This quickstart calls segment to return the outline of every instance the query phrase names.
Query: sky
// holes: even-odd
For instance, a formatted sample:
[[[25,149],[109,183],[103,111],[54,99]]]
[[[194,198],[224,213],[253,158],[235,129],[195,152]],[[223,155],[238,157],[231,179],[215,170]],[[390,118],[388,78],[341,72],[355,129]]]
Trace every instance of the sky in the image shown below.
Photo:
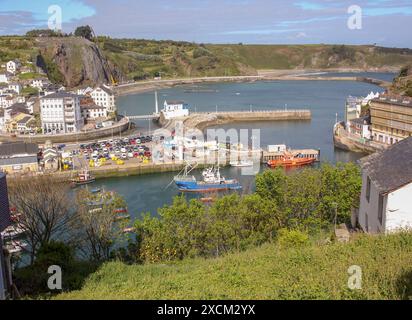
[[[164,40],[168,39],[204,43],[303,44],[327,43],[332,44],[374,44],[391,47],[412,48],[412,0],[256,0],[0,0],[0,35],[23,34],[29,30],[37,28],[47,28],[49,20],[54,21],[54,10],[49,10],[50,6],[56,5],[61,8],[62,31],[70,33],[78,26],[88,24],[92,26],[96,34],[110,36],[116,38],[138,38]]]

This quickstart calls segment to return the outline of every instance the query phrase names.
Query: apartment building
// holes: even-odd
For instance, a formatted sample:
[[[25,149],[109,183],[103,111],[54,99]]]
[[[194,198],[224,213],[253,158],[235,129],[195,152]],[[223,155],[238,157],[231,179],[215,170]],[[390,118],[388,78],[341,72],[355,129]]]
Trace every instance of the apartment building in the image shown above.
[[[61,92],[54,93],[41,98],[40,103],[42,129],[45,134],[74,133],[81,131],[84,124],[84,121],[81,113],[79,96],[68,92],[61,91]]]
[[[371,114],[372,134],[373,140],[386,144],[391,145],[411,136],[412,136],[412,98],[401,96],[384,95],[376,99],[373,99],[370,105]]]

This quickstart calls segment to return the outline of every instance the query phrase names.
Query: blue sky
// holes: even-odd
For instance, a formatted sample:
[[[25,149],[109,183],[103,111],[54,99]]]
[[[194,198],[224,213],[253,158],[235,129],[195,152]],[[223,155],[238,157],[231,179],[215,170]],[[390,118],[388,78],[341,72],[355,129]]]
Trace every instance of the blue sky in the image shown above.
[[[394,47],[412,47],[412,37],[409,30],[412,30],[412,0],[245,0],[70,0],[0,0],[0,34],[23,34],[30,29],[47,27],[48,7],[57,3],[62,9],[63,31],[71,33],[77,25],[90,24],[97,34],[115,37],[182,40],[209,43],[266,43],[293,44],[322,43],[373,44]],[[349,17],[348,8],[355,4],[362,8],[362,30],[352,30],[347,27]]]

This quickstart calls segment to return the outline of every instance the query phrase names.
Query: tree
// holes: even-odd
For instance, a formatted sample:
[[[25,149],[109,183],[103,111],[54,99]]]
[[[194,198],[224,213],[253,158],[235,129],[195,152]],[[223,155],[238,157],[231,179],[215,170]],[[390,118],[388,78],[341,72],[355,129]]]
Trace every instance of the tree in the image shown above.
[[[87,39],[90,41],[94,40],[93,39],[93,33],[92,28],[88,25],[84,26],[81,26],[76,28],[74,35],[78,37],[82,37]]]
[[[16,208],[18,212],[22,214],[19,222],[22,228],[26,231],[29,244],[29,251],[32,264],[39,248],[47,244],[53,240],[61,240],[67,242],[73,242],[77,237],[77,227],[76,225],[78,221],[76,213],[73,209],[68,194],[69,191],[68,184],[63,181],[55,179],[49,176],[39,176],[28,179],[21,178],[11,181],[9,190],[10,202]]]
[[[79,220],[81,223],[82,242],[80,247],[83,252],[90,257],[91,260],[98,261],[104,261],[110,259],[111,254],[111,250],[114,244],[121,240],[124,230],[130,219],[125,219],[119,220],[115,209],[126,208],[125,200],[118,195],[110,192],[106,192],[95,195],[84,189],[77,192],[76,199]]]
[[[256,177],[256,190],[257,194],[264,198],[273,199],[277,206],[282,207],[284,202],[284,196],[286,184],[286,176],[283,169],[279,168],[275,170],[267,170],[262,173]]]

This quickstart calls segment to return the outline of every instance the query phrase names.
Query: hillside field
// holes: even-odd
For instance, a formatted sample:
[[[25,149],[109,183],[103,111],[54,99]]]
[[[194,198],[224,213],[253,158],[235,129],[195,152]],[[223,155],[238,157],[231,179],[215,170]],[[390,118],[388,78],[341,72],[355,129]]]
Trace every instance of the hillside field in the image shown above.
[[[403,233],[398,235],[382,236],[371,236],[361,235],[349,244],[323,244],[316,242],[299,247],[286,247],[279,244],[269,244],[240,253],[235,253],[216,259],[205,259],[185,260],[177,263],[145,265],[126,265],[120,262],[111,262],[106,264],[88,278],[82,290],[59,295],[57,299],[409,299],[412,295],[412,233]],[[362,268],[362,290],[349,290],[348,285],[349,274],[347,269],[354,264]]]

